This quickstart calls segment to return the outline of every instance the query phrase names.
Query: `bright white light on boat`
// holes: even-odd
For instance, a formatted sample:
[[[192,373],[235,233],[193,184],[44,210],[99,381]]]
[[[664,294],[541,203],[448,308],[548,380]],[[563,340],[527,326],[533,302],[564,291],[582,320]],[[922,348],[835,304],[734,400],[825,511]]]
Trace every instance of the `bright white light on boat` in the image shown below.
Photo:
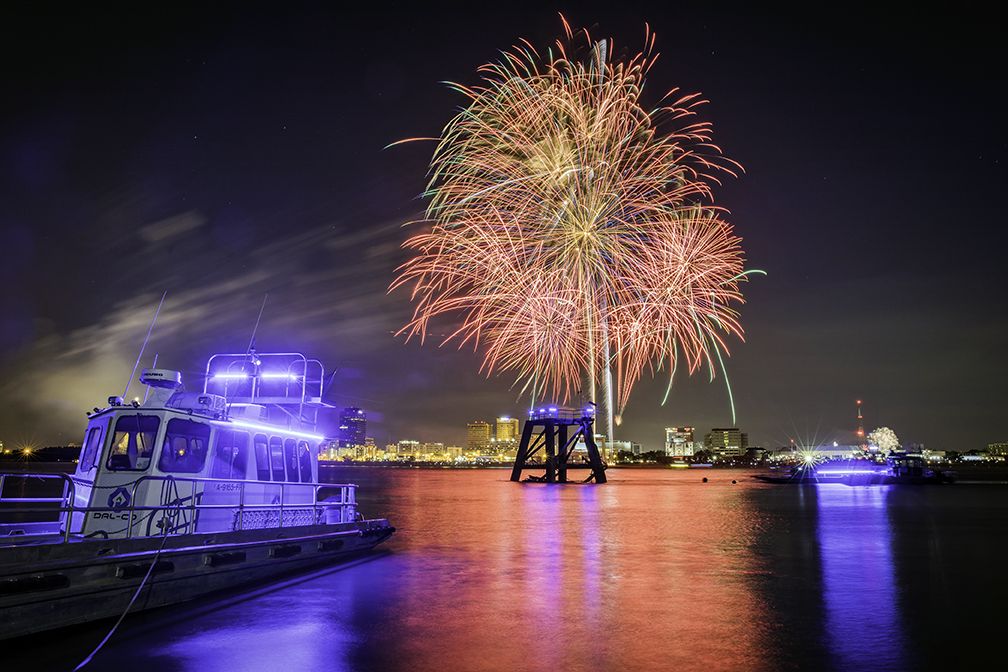
[[[247,379],[249,374],[245,373],[218,373],[213,375],[213,379]]]
[[[282,427],[264,425],[236,419],[228,422],[219,422],[214,424],[226,426],[236,426],[265,432],[271,432],[275,434],[284,434],[317,441],[322,441],[324,437],[316,434],[287,429]]]
[[[288,379],[292,381],[298,380],[300,376],[296,374],[290,373],[284,373],[266,372],[259,375],[264,379]]]

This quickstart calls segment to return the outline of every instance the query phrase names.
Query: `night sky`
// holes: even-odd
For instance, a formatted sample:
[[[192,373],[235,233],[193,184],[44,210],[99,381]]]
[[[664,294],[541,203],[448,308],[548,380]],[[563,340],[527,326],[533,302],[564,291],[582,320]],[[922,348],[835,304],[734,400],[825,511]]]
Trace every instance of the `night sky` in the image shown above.
[[[705,93],[717,143],[747,171],[717,193],[742,238],[749,266],[769,273],[744,286],[746,342],[735,344],[728,364],[740,425],[753,445],[782,446],[789,438],[852,441],[854,399],[863,398],[867,430],[887,424],[904,440],[936,449],[972,450],[1008,437],[1005,415],[1007,310],[1004,296],[1006,119],[1003,38],[995,20],[957,4],[939,15],[918,6],[882,13],[838,3],[829,14],[769,6],[739,11],[720,5],[663,2],[646,5],[572,3],[526,10],[505,2],[422,10],[372,2],[376,11],[240,5],[144,10],[28,8],[0,19],[3,86],[0,109],[0,437],[6,444],[79,442],[86,410],[121,392],[160,294],[169,294],[143,363],[180,369],[193,389],[210,352],[244,351],[264,293],[270,295],[256,341],[261,350],[304,349],[338,369],[329,399],[366,408],[378,443],[405,438],[462,442],[467,421],[521,411],[509,378],[482,378],[473,351],[403,342],[392,335],[411,312],[406,295],[385,293],[402,253],[403,223],[419,214],[431,144],[382,148],[399,138],[436,135],[463,100],[440,81],[476,82],[475,69],[523,36],[542,46],[562,33],[558,9],[574,24],[615,38],[617,49],[641,47],[646,20],[658,34],[659,59],[644,90],[648,103],[673,86]],[[617,436],[659,449],[666,425],[727,426],[731,420],[723,379],[679,378],[665,407],[659,405],[666,381],[646,379],[636,387]]]

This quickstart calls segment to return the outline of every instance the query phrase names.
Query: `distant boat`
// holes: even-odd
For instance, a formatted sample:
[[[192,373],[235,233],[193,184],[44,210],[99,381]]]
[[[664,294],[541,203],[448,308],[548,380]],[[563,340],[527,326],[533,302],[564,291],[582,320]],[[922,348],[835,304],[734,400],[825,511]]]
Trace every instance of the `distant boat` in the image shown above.
[[[767,483],[814,485],[828,483],[838,483],[854,486],[858,485],[943,484],[954,483],[956,474],[951,471],[942,471],[928,467],[922,455],[894,452],[888,457],[885,466],[863,460],[850,460],[839,463],[834,462],[815,465],[803,464],[795,466],[786,474],[758,474],[753,477]]]
[[[109,397],[108,406],[90,413],[76,470],[73,474],[0,473],[0,543],[0,640],[187,600],[218,590],[266,581],[275,575],[368,551],[394,534],[386,519],[364,519],[357,510],[356,485],[318,483],[318,451],[323,438],[315,429],[325,375],[321,362],[298,353],[251,353],[213,356],[208,362],[202,392],[184,392],[180,372],[163,369],[144,370],[140,379],[148,388],[143,401]],[[62,490],[58,496],[25,496],[47,482]]]

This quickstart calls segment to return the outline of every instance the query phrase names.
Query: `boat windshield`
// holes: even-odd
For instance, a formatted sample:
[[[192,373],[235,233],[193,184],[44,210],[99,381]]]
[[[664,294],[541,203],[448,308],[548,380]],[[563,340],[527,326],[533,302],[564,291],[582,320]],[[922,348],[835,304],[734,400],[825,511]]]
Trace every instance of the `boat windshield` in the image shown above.
[[[207,424],[181,419],[171,419],[168,423],[164,441],[158,465],[159,470],[168,473],[196,473],[202,471],[207,457],[210,429]]]
[[[160,420],[158,416],[145,415],[124,415],[117,418],[111,448],[106,465],[110,471],[142,471],[148,469],[153,452],[155,439],[159,426]]]
[[[85,438],[84,447],[81,453],[80,464],[80,471],[83,472],[89,471],[94,468],[99,457],[102,435],[102,427],[99,425],[93,425],[88,428]]]

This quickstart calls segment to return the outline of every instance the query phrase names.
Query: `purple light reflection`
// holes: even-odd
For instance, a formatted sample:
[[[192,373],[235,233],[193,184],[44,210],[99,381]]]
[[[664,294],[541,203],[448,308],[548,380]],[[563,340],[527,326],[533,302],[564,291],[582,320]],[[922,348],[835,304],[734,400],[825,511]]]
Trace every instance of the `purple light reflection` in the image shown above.
[[[818,511],[817,522],[828,640],[839,669],[908,669],[898,606],[898,593],[893,570],[892,537],[886,503],[889,488],[860,488],[834,483],[815,488]]]

